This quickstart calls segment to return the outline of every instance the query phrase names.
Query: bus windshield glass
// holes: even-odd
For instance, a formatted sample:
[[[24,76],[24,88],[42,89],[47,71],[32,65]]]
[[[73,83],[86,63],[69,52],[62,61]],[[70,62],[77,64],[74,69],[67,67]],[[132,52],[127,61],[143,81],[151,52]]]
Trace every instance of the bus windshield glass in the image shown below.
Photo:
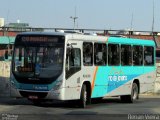
[[[14,54],[13,63],[13,73],[18,77],[25,77],[48,78],[52,78],[56,76],[59,76],[62,72],[63,65],[64,47],[64,37],[42,36],[34,36],[30,37],[26,36],[19,36],[21,37],[17,37],[17,39],[15,42]]]

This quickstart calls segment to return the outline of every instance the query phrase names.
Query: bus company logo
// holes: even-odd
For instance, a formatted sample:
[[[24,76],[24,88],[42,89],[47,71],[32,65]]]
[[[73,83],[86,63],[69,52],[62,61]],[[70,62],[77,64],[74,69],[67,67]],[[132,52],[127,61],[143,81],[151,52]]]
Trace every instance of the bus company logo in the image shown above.
[[[46,86],[34,86],[33,84],[33,89],[38,90],[48,90],[48,87]]]
[[[111,81],[119,82],[122,81],[127,81],[127,76],[121,75],[110,75],[109,77],[108,75],[108,80]]]
[[[92,76],[89,74],[84,74],[83,77],[86,78],[90,78]]]

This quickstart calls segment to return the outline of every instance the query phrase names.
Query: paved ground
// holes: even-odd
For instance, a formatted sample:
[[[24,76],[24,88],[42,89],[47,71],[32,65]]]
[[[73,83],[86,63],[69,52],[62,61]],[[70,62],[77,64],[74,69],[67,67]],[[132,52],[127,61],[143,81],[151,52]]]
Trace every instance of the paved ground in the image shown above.
[[[3,97],[9,96],[9,78],[5,77],[1,77],[0,75],[0,98]]]
[[[105,119],[123,119],[121,120],[127,119],[131,119],[134,117],[147,117],[144,115],[151,115],[148,117],[152,118],[150,117],[160,120],[160,96],[156,95],[141,95],[139,100],[132,104],[122,103],[119,98],[106,98],[99,102],[94,102],[90,105],[89,105],[84,109],[79,108],[71,102],[61,102],[57,101],[52,103],[47,103],[43,104],[40,106],[35,106],[29,101],[25,99],[22,99],[0,98],[0,119],[10,118],[9,120],[13,119],[24,120],[32,119],[37,120],[42,120],[47,119],[47,120],[51,119],[51,120],[55,119],[66,120],[82,120],[94,119],[98,120]],[[132,116],[135,115],[137,116]]]

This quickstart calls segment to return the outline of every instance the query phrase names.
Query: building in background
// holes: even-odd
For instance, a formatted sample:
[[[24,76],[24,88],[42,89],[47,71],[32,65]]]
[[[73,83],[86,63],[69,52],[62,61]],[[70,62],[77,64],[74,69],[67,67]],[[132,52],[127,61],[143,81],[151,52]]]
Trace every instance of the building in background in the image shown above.
[[[9,28],[9,31],[23,31],[27,29],[28,28],[30,28],[29,23],[20,23],[19,19],[18,21],[17,19],[17,23],[10,23],[5,25],[4,27]]]
[[[4,18],[0,18],[0,27],[3,27],[5,23]]]

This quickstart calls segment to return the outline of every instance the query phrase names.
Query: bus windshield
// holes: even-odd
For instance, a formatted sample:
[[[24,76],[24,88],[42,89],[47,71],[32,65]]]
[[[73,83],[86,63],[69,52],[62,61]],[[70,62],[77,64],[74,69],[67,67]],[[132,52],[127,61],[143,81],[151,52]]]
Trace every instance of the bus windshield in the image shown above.
[[[56,76],[59,76],[62,72],[63,65],[64,47],[64,43],[58,43],[48,42],[42,43],[42,39],[40,42],[36,41],[32,42],[30,40],[28,44],[26,41],[22,41],[22,43],[16,44],[15,45],[13,61],[13,70],[14,74],[18,77],[36,78],[52,78]],[[33,40],[33,37],[32,38]]]

